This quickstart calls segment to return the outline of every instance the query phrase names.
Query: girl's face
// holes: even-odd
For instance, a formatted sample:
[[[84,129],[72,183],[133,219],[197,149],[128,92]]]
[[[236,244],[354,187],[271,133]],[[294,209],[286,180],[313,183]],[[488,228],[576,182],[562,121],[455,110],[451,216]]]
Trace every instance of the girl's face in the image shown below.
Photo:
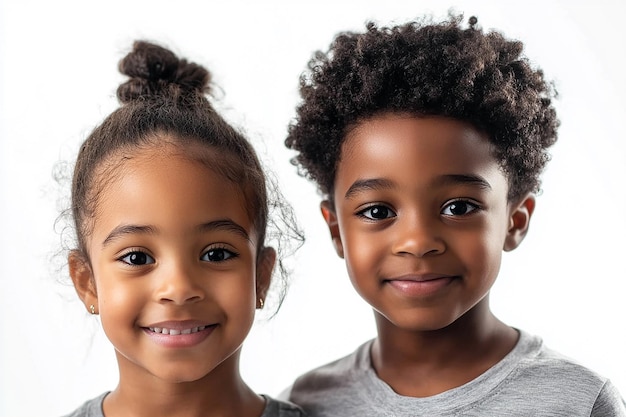
[[[350,278],[355,288],[384,321],[411,331],[424,331],[444,328],[485,300],[499,270],[502,251],[513,249],[523,238],[535,201],[530,197],[520,204],[509,204],[507,197],[508,186],[506,178],[493,157],[488,139],[468,124],[445,118],[418,118],[405,115],[388,114],[367,120],[349,133],[343,146],[335,181],[334,208],[327,202],[322,203],[322,211],[330,229],[338,253],[345,259]]]
[[[70,272],[79,292],[82,284],[87,290],[82,296],[86,305],[95,304],[105,332],[116,350],[121,375],[127,374],[151,376],[171,382],[195,381],[205,376],[239,349],[253,322],[258,292],[262,295],[267,289],[274,260],[273,252],[257,266],[257,234],[246,210],[246,202],[240,188],[169,144],[160,148],[135,151],[108,180],[98,197],[92,234],[86,238],[91,265],[92,284],[84,284],[84,269],[70,265]]]

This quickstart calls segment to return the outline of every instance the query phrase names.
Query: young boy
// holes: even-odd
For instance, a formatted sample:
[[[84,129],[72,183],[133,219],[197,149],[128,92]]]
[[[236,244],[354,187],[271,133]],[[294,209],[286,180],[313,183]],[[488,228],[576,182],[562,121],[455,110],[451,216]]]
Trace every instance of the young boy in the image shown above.
[[[555,94],[539,69],[534,69],[522,55],[523,45],[496,32],[484,33],[470,17],[468,29],[462,27],[461,17],[451,16],[449,21],[438,23],[423,21],[383,29],[369,23],[366,33],[340,33],[327,54],[317,54],[310,64],[311,72],[301,85],[302,100],[285,145],[298,152],[295,161],[326,197],[320,206],[338,255],[344,259],[354,288],[374,308],[378,335],[347,357],[314,370],[297,379],[288,396],[312,416],[494,416],[517,415],[550,416],[626,416],[624,400],[608,380],[545,347],[540,338],[506,325],[491,313],[488,294],[498,274],[502,252],[515,249],[525,237],[534,208],[542,170],[549,158],[547,150],[556,140],[559,123],[551,100]]]

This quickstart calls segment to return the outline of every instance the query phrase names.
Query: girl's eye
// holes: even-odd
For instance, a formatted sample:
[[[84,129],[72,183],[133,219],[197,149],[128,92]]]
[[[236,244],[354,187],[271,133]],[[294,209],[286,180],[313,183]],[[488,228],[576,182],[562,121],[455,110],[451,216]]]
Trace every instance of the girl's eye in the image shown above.
[[[454,201],[443,207],[442,214],[448,216],[461,216],[466,215],[480,208],[475,204],[467,201],[457,200],[459,201]]]
[[[201,260],[208,262],[219,262],[224,261],[238,255],[233,252],[223,248],[217,248],[215,249],[211,249],[207,251],[202,255]]]
[[[143,252],[137,251],[132,252],[128,253],[120,258],[119,260],[129,265],[138,266],[150,264],[154,264],[156,260],[149,255]]]
[[[388,207],[381,205],[374,205],[376,206],[371,206],[359,212],[358,215],[373,220],[380,220],[395,217],[396,213]]]

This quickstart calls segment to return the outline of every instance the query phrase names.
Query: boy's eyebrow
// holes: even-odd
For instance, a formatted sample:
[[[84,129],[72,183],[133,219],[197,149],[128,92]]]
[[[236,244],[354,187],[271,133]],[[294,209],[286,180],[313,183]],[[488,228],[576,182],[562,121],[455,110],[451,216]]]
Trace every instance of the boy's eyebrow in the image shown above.
[[[251,242],[248,232],[240,225],[230,219],[226,218],[213,221],[199,225],[197,229],[202,232],[213,231],[222,231],[233,232],[239,235],[249,242]]]
[[[492,188],[488,181],[481,177],[481,176],[469,174],[447,174],[441,176],[435,181],[435,185],[460,184],[458,183],[474,185],[482,189],[492,190]],[[356,180],[349,188],[345,194],[345,199],[349,199],[361,192],[374,190],[391,189],[395,185],[390,180],[379,178],[373,179]]]
[[[132,234],[156,234],[156,229],[151,226],[125,225],[120,225],[113,229],[106,238],[103,242],[102,246],[105,247],[115,240],[125,235]]]
[[[361,192],[372,190],[376,190],[387,189],[393,188],[393,182],[389,180],[385,179],[377,178],[372,179],[368,179],[358,180],[353,183],[345,193],[345,199],[349,199]]]
[[[475,185],[480,188],[483,189],[491,190],[492,188],[488,181],[481,177],[481,176],[469,174],[448,174],[446,175],[442,175],[436,182],[438,185],[455,184],[461,183]]]

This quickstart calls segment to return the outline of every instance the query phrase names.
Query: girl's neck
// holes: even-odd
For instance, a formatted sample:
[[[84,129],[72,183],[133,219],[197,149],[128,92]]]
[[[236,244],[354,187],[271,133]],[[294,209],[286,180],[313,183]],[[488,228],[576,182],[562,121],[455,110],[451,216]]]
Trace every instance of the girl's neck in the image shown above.
[[[484,298],[478,305],[447,327],[434,331],[412,331],[396,327],[384,317],[376,313],[378,337],[372,346],[372,365],[380,378],[401,395],[417,397],[423,397],[435,395],[464,384],[476,378],[498,362],[511,351],[517,342],[519,336],[517,332],[497,319],[489,309],[488,298]]]
[[[256,417],[261,415],[265,406],[265,400],[250,389],[241,378],[238,365],[238,355],[235,354],[220,364],[209,374],[197,381],[181,383],[166,382],[145,374],[138,377],[137,373],[120,370],[120,381],[118,387],[105,398],[104,405],[104,415],[119,417],[144,415],[154,417],[166,416],[189,417],[231,416]]]

